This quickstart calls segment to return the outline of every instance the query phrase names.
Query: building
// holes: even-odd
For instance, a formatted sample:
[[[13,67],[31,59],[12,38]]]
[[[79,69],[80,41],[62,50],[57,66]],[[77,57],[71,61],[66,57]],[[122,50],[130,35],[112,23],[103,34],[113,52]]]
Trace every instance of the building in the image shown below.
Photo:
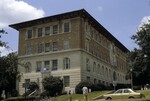
[[[42,86],[41,82],[44,75],[48,75],[59,76],[63,79],[64,85],[64,89],[66,90],[70,89],[74,90],[75,86],[81,81],[87,80],[96,83],[102,83],[106,85],[113,84],[115,82],[121,84],[130,84],[125,78],[126,73],[128,69],[127,60],[127,53],[130,51],[123,45],[108,31],[97,21],[85,10],[81,8],[81,10],[74,11],[56,15],[51,16],[29,21],[18,23],[9,26],[19,31],[19,42],[18,55],[19,63],[25,66],[18,65],[18,69],[21,73],[21,77],[17,84],[18,89],[20,94],[24,94],[24,83],[33,81],[38,83],[42,90]]]

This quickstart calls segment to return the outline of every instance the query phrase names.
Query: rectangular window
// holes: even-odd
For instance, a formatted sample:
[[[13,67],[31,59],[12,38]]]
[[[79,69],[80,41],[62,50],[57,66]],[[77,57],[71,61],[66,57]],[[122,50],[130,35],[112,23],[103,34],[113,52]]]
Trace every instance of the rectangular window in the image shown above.
[[[42,53],[43,51],[43,45],[41,44],[38,45],[38,51],[37,49],[38,53]]]
[[[87,81],[91,82],[90,81],[90,77],[88,76],[87,76]]]
[[[70,85],[70,77],[68,76],[64,76],[64,85],[65,87],[69,87]]]
[[[50,50],[50,43],[45,43],[45,52],[49,52]]]
[[[53,48],[52,46],[53,50],[53,51],[57,51],[58,49],[58,42],[53,42]]]
[[[45,27],[45,35],[50,35],[50,27]]]
[[[36,72],[40,72],[42,67],[42,62],[40,61],[36,63],[37,67]]]
[[[65,23],[64,24],[64,32],[69,32],[70,30],[70,24],[71,23],[67,22]]]
[[[47,71],[48,70],[50,69],[50,62],[48,61],[44,61],[44,69],[45,67]]]
[[[27,33],[27,39],[31,39],[32,37],[32,30],[28,30]]]
[[[38,28],[38,37],[42,37],[42,28]]]
[[[52,60],[52,70],[57,70],[58,62],[57,60]]]
[[[69,42],[70,41],[66,40],[64,42],[64,50],[71,48],[70,47]]]
[[[53,28],[53,34],[57,34],[58,32],[58,25],[54,25]]]
[[[27,46],[26,47],[26,55],[28,55],[32,53],[32,47],[33,46],[29,45]]]

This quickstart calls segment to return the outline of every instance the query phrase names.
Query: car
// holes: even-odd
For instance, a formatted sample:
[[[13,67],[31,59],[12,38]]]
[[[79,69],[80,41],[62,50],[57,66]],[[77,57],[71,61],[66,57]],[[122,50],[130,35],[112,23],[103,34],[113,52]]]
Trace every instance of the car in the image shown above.
[[[116,99],[128,99],[141,98],[145,97],[144,94],[134,92],[132,89],[126,88],[124,89],[119,89],[113,93],[111,94],[107,94],[103,95],[103,98],[107,100]]]

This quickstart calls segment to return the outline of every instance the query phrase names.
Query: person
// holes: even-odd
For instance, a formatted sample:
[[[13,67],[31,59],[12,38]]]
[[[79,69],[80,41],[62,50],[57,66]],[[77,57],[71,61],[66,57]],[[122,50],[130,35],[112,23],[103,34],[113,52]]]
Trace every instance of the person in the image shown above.
[[[87,100],[88,88],[84,86],[82,89],[84,97],[84,101],[88,101]]]
[[[68,94],[68,99],[69,97],[68,101],[72,101],[71,89],[70,91],[69,89]]]

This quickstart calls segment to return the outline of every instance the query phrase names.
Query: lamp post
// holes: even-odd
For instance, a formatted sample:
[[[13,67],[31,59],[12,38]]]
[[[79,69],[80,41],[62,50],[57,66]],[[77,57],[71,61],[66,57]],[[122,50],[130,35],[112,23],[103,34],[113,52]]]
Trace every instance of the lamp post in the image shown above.
[[[131,75],[131,88],[133,91],[133,79],[132,70],[133,72],[132,68],[130,69]]]

